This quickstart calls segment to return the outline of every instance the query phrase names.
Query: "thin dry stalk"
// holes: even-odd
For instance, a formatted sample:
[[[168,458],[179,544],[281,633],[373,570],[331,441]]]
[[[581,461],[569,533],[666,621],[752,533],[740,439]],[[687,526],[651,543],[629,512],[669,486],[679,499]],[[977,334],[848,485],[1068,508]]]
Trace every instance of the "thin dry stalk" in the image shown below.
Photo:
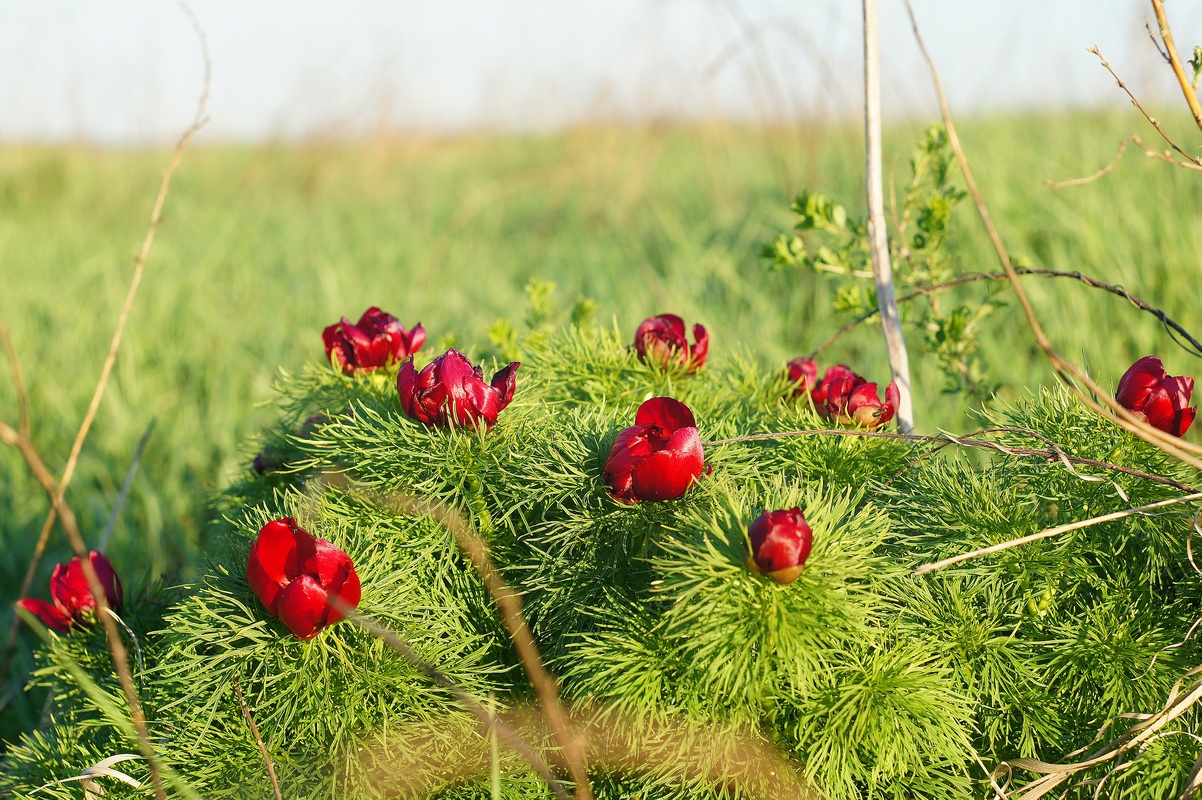
[[[1120,285],[1110,284],[1077,271],[1066,271],[1037,268],[1024,268],[1016,267],[1015,272],[1021,276],[1071,278],[1093,288],[1098,288],[1125,299],[1138,309],[1152,314],[1159,319],[1179,345],[1196,356],[1202,357],[1202,343],[1175,321],[1163,310],[1135,296]],[[975,282],[1009,280],[1006,272],[969,273],[949,281],[920,289],[897,299],[898,305],[922,297],[928,297],[957,286]],[[806,357],[814,359],[845,334],[877,315],[879,310],[873,309],[839,329]],[[1178,340],[1178,335],[1191,346],[1187,348]]]
[[[1088,48],[1088,52],[1092,53],[1098,57],[1102,65],[1112,76],[1118,85],[1128,96],[1133,105],[1154,128],[1170,147],[1196,167],[1202,168],[1202,159],[1191,155],[1184,150],[1173,141],[1164,130],[1157,119],[1148,113],[1133,93],[1121,79],[1109,63],[1102,55],[1096,46]]]
[[[263,755],[276,800],[282,800],[281,791],[272,761],[252,715],[243,693],[238,676],[233,675],[233,686],[239,701],[243,715],[249,726],[253,737]]]
[[[930,70],[945,128],[968,189],[997,256],[1009,280],[1037,344],[1044,354],[1056,375],[1063,381],[1085,406],[1197,470],[1202,471],[1202,448],[1155,428],[1122,407],[1084,371],[1063,357],[1056,351],[1044,330],[1024,289],[973,175],[960,142],[938,71],[920,34],[911,3],[904,0],[911,22],[916,41]]]
[[[571,798],[546,762],[521,736],[515,729],[460,688],[451,679],[425,660],[396,634],[355,609],[338,597],[332,595],[326,600],[340,615],[360,626],[369,633],[383,641],[429,678],[449,692],[493,734],[521,756],[547,784],[559,800],[571,800]]]
[[[1202,131],[1202,107],[1189,79],[1176,49],[1168,19],[1164,7],[1164,0],[1150,0],[1158,23],[1159,32],[1165,47],[1165,51],[1192,115],[1200,131]]]
[[[342,475],[326,475],[323,484],[336,486],[377,507],[391,507],[403,514],[432,518],[452,534],[461,550],[468,556],[499,611],[528,677],[539,699],[544,714],[554,733],[575,786],[576,800],[591,800],[592,795],[587,772],[585,755],[587,743],[572,727],[560,697],[558,682],[546,669],[522,611],[521,597],[504,580],[488,553],[486,543],[476,534],[467,518],[459,511],[439,502],[397,493],[385,498],[352,486]]]
[[[899,428],[905,434],[914,429],[914,413],[912,403],[908,356],[893,286],[887,227],[884,214],[881,127],[880,67],[877,0],[863,0],[864,34],[866,188],[868,212],[867,228],[880,316],[893,379],[896,383],[899,393],[897,416]]]
[[[99,579],[87,556],[88,549],[64,497],[116,360],[122,337],[162,215],[164,205],[170,190],[171,180],[195,134],[204,123],[211,78],[211,65],[205,35],[191,9],[181,1],[180,6],[191,22],[200,42],[205,68],[204,83],[193,122],[180,138],[162,178],[141,248],[135,257],[135,268],[107,355],[87,411],[76,436],[61,478],[55,482],[27,436],[12,441],[13,428],[0,423],[0,440],[18,447],[44,487],[54,482],[51,508],[35,551],[35,560],[30,566],[30,573],[36,568],[36,561],[43,551],[56,515],[61,519],[72,549],[81,560],[83,571],[96,604],[96,614],[104,628],[112,660],[138,736],[140,749],[149,766],[156,796],[165,800],[166,794],[160,769],[150,739],[149,729],[129,670],[128,655]],[[44,475],[36,466],[40,462]]]
[[[1135,515],[1181,503],[1202,499],[1202,492],[1173,498],[1137,507],[1111,513],[1050,528],[1025,536],[935,562],[923,565],[915,569],[914,574],[920,575],[935,571],[955,564],[996,553],[1032,542],[1054,537],[1060,534]]]
[[[1110,173],[1121,159],[1128,144],[1133,143],[1143,151],[1148,157],[1163,161],[1172,165],[1194,171],[1202,171],[1202,164],[1186,161],[1182,161],[1173,157],[1169,151],[1162,153],[1153,149],[1143,142],[1138,134],[1132,134],[1121,141],[1117,151],[1111,162],[1089,176],[1061,181],[1044,180],[1045,186],[1057,190],[1073,186],[1086,185],[1092,183]]]
[[[0,321],[0,344],[3,348],[9,364],[18,408],[18,423],[16,431],[20,436],[28,437],[30,430],[30,420],[28,408],[28,398],[18,357],[8,329],[4,323]]]
[[[1048,449],[1010,447],[996,442],[978,440],[974,438],[988,433],[1005,432],[1036,437],[1046,442],[1046,438],[1035,432],[1022,429],[1000,427],[975,432],[963,436],[906,434],[878,431],[843,429],[802,430],[746,435],[711,441],[703,443],[703,448],[736,443],[809,436],[835,436],[892,439],[908,441],[937,443],[941,446],[954,445],[962,447],[988,449],[1004,455],[1039,458],[1063,463],[1075,472],[1071,465],[1089,466],[1125,474],[1169,486],[1192,494],[1196,489],[1172,479],[1112,463],[1070,455],[1051,443]]]

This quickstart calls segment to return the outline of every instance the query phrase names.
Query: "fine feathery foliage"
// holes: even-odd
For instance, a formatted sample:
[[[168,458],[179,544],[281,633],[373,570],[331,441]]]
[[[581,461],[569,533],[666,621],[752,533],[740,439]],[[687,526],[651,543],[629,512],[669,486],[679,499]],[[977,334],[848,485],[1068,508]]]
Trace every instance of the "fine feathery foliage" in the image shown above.
[[[879,438],[806,435],[710,444],[699,482],[676,500],[625,505],[612,500],[601,470],[612,443],[646,398],[671,395],[691,407],[704,441],[824,428],[807,398],[796,398],[784,378],[725,348],[695,374],[641,363],[618,332],[594,328],[583,313],[559,327],[532,314],[527,334],[495,337],[505,357],[521,358],[517,392],[494,428],[431,429],[407,418],[397,400],[394,369],[349,376],[322,363],[279,380],[278,420],[262,441],[264,475],[250,469],[215,501],[218,521],[206,535],[207,571],[193,586],[129,588],[125,616],[136,682],[171,790],[211,798],[274,797],[264,748],[286,798],[545,798],[550,792],[518,755],[498,742],[461,703],[378,637],[345,620],[302,642],[265,610],[244,578],[249,545],[266,521],[286,516],[350,554],[363,586],[360,611],[389,629],[469,696],[500,715],[553,766],[561,765],[551,733],[485,587],[447,529],[411,501],[435,501],[465,515],[523,601],[527,620],[578,727],[587,734],[593,791],[601,798],[970,798],[990,791],[982,766],[1017,757],[1063,758],[1161,706],[1173,686],[1202,654],[1190,633],[1202,606],[1202,586],[1187,554],[1193,527],[1186,505],[1086,528],[921,577],[912,567],[1054,525],[1175,496],[1180,490],[1141,477],[1040,458],[946,450],[929,458],[926,444]],[[50,691],[45,724],[8,749],[0,782],[9,797],[76,797],[84,770],[138,748],[98,627],[49,636],[33,680]],[[1164,455],[1050,390],[988,412],[1003,445],[1022,447],[1052,436],[1067,453],[1188,481]],[[1068,797],[1090,797],[1100,779],[1113,797],[1175,798],[1196,756],[1197,716],[1187,713],[1122,765],[1098,767],[1070,785]],[[799,579],[782,586],[747,569],[747,526],[762,510],[800,508],[813,532],[813,550]],[[131,758],[117,765],[140,789],[104,773],[91,780],[111,798],[149,793],[146,763]]]

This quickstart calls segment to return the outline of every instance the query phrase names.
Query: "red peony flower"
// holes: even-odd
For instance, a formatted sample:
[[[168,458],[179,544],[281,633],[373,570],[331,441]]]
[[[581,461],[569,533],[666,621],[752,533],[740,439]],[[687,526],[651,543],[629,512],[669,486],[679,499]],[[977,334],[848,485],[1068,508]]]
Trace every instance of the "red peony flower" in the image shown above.
[[[819,387],[817,361],[800,357],[787,363],[788,379],[794,384],[793,395],[799,397],[816,392]],[[815,398],[816,406],[820,401]]]
[[[323,336],[327,359],[338,364],[346,374],[373,370],[405,359],[420,349],[426,338],[425,330],[420,322],[409,332],[400,324],[397,318],[372,306],[362,316],[357,324],[353,325],[344,317],[339,322],[324,329]]]
[[[841,391],[845,382],[850,382],[852,389],[866,383],[865,379],[843,364],[835,364],[826,370],[820,383],[810,393],[817,410],[824,416],[829,416],[829,412],[826,406],[832,385],[839,383]]]
[[[515,373],[520,364],[514,361],[497,372],[490,383],[484,383],[482,369],[474,365],[463,355],[452,348],[418,372],[414,367],[411,359],[402,365],[398,377],[398,390],[402,407],[409,417],[426,425],[447,426],[472,426],[481,421],[490,429],[496,422],[498,415],[512,400],[516,383]]]
[[[705,327],[697,323],[693,327],[694,344],[690,347],[686,337],[685,325],[681,317],[671,314],[663,314],[645,319],[636,330],[634,345],[640,359],[666,367],[675,364],[686,366],[688,372],[694,372],[707,361],[709,338]]]
[[[1136,361],[1120,379],[1116,399],[1121,406],[1154,427],[1176,436],[1183,436],[1193,422],[1197,412],[1197,407],[1189,407],[1194,383],[1192,378],[1185,376],[1174,377],[1167,374],[1159,357],[1147,356]]]
[[[791,584],[801,574],[812,547],[812,531],[799,508],[795,507],[787,510],[766,511],[748,527],[750,550],[746,563],[749,570],[758,575],[763,575],[780,584]]]
[[[50,591],[53,604],[37,598],[23,598],[18,604],[35,615],[46,625],[61,632],[66,632],[74,624],[89,622],[94,618],[97,603],[90,588],[79,557],[73,557],[67,565],[59,564],[55,566],[50,579]],[[97,551],[91,551],[87,557],[99,580],[108,606],[118,613],[123,608],[123,590],[119,579],[107,558]]]
[[[261,528],[250,550],[246,571],[247,581],[268,611],[279,618],[296,637],[302,640],[312,639],[326,626],[343,617],[328,601],[337,598],[352,608],[357,606],[361,597],[360,582],[349,556],[330,542],[313,536],[298,526],[293,518],[272,520]]]
[[[605,462],[603,474],[615,500],[630,504],[644,500],[665,501],[679,497],[695,482],[702,472],[704,465],[701,439],[692,413],[684,404],[672,398],[659,397],[646,400],[637,411],[635,425],[619,433]]]
[[[824,407],[826,417],[833,421],[845,424],[855,423],[865,428],[874,429],[883,425],[894,417],[900,400],[900,395],[895,382],[891,382],[886,389],[884,402],[878,397],[878,384],[865,382],[856,375],[856,380],[841,378],[834,381],[827,387],[827,394]]]

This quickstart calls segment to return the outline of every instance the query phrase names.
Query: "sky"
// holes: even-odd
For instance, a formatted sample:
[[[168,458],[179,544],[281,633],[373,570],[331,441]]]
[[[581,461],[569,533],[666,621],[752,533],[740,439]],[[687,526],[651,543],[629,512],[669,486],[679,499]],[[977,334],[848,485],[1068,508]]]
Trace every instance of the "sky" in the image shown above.
[[[202,135],[207,140],[269,141],[407,133],[546,130],[592,122],[633,122],[721,117],[750,121],[853,119],[862,113],[862,5],[854,0],[437,0],[194,0],[192,10],[205,35],[212,68],[209,121]],[[200,44],[188,16],[171,0],[0,0],[0,141],[83,141],[106,146],[173,141],[190,122],[205,71]],[[1141,99],[1173,105],[1176,85],[1143,28],[1152,6],[1144,0],[913,0],[918,20],[957,113],[987,113],[1066,106],[1126,106],[1127,100],[1087,48],[1095,43]],[[913,39],[902,0],[880,0],[885,114],[926,120],[938,115],[930,83]],[[1167,6],[1179,46],[1187,56],[1202,39],[1202,1],[1169,0]]]

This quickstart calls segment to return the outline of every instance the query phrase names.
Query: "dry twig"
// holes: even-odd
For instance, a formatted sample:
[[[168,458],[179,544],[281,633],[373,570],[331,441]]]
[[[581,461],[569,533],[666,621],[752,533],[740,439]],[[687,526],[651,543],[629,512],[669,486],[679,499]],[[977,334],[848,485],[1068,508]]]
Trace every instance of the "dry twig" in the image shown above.
[[[915,569],[915,575],[922,575],[958,563],[999,552],[1028,543],[1056,536],[1060,534],[1123,518],[1180,503],[1202,499],[1202,493],[1193,493],[1156,502],[1050,528],[1025,536],[921,566]]]
[[[1185,71],[1184,66],[1176,49],[1168,19],[1164,7],[1164,0],[1150,0],[1158,23],[1159,32],[1165,47],[1165,52],[1179,83],[1190,111],[1200,131],[1202,131],[1202,106]]]
[[[135,268],[107,355],[86,413],[75,438],[61,478],[55,482],[27,435],[21,436],[8,425],[0,423],[0,440],[17,447],[39,480],[51,495],[52,504],[28,572],[33,572],[44,549],[56,515],[61,519],[72,549],[80,559],[85,577],[96,604],[96,616],[104,627],[113,663],[137,733],[142,754],[149,764],[156,797],[165,800],[166,794],[160,769],[151,744],[148,726],[129,670],[128,655],[97,575],[87,556],[88,549],[64,497],[73,475],[81,451],[97,412],[119,350],[123,334],[162,215],[172,178],[194,136],[204,123],[211,78],[211,65],[205,35],[191,9],[181,1],[180,6],[191,22],[200,42],[205,71],[203,87],[193,121],[179,140],[162,178],[141,248],[135,257]]]
[[[1153,427],[1121,406],[1084,371],[1058,353],[1043,328],[1026,293],[978,186],[960,142],[938,71],[920,34],[911,3],[904,0],[917,43],[929,68],[950,143],[970,194],[993,247],[1024,313],[1037,345],[1043,352],[1054,372],[1087,407],[1197,470],[1202,471],[1202,448]]]
[[[1149,114],[1132,92],[1121,79],[1109,63],[1102,55],[1096,46],[1088,48],[1088,52],[1092,53],[1098,57],[1102,65],[1112,76],[1118,85],[1128,96],[1131,102],[1169,145],[1175,151],[1196,167],[1202,168],[1202,159],[1191,155],[1184,150],[1173,141],[1164,130],[1157,119]]]
[[[353,608],[339,597],[332,595],[326,601],[345,618],[360,626],[369,633],[383,641],[429,678],[449,692],[491,732],[523,758],[547,784],[559,800],[572,800],[546,762],[519,734],[516,730],[457,686],[451,679],[425,660],[394,633]]]
[[[274,792],[276,800],[282,800],[281,791],[272,761],[245,699],[239,678],[235,673],[232,683],[241,707],[242,713],[248,724],[253,737],[263,755]]]
[[[431,518],[450,532],[477,572],[498,609],[529,679],[538,697],[544,714],[562,751],[575,787],[577,800],[592,800],[585,760],[586,742],[573,728],[560,698],[558,681],[546,670],[522,611],[520,595],[507,585],[489,554],[486,543],[476,534],[467,518],[459,511],[437,501],[401,494],[380,496],[352,485],[342,475],[325,475],[322,484],[340,488],[357,498],[376,507],[391,507],[401,514]]]
[[[1120,285],[1106,283],[1077,271],[1066,271],[1016,267],[1015,272],[1021,276],[1054,277],[1075,279],[1093,288],[1098,288],[1125,299],[1139,309],[1152,314],[1160,320],[1175,342],[1194,355],[1202,357],[1202,343],[1175,321],[1163,310],[1133,295]],[[1006,272],[990,273],[969,273],[944,283],[922,288],[897,299],[899,304],[923,297],[927,297],[954,287],[975,282],[1009,280]],[[839,329],[807,356],[808,359],[814,359],[840,338],[851,330],[874,317],[880,312],[874,308]],[[1180,341],[1178,337],[1188,343],[1188,347]]]

